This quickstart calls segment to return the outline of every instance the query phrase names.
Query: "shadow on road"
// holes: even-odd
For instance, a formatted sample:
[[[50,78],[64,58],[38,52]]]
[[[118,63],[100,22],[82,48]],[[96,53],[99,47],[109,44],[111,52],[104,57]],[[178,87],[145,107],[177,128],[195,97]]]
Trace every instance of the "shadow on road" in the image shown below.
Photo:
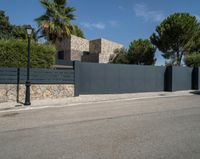
[[[0,116],[0,119],[2,117],[3,118],[10,117],[14,117],[20,113],[12,112],[14,113],[7,113]]]
[[[200,91],[193,91],[189,93],[196,95],[200,95]]]

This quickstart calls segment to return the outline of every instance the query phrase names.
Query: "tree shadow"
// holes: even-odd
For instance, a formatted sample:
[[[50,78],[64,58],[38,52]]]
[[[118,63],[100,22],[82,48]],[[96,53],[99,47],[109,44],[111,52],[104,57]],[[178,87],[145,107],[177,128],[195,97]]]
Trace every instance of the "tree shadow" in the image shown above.
[[[200,90],[196,90],[196,91],[189,92],[192,94],[196,95],[200,95]]]

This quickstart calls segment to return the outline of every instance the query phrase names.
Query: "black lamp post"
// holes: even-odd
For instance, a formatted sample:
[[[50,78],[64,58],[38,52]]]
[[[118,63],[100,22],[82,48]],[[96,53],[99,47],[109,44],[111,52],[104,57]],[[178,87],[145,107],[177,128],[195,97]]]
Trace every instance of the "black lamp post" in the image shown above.
[[[25,101],[24,105],[29,106],[27,105],[31,105],[30,98],[30,85],[31,87],[30,78],[30,46],[31,40],[32,28],[29,24],[26,29],[27,30],[28,38],[28,49],[27,64],[27,73],[26,88],[26,92]]]

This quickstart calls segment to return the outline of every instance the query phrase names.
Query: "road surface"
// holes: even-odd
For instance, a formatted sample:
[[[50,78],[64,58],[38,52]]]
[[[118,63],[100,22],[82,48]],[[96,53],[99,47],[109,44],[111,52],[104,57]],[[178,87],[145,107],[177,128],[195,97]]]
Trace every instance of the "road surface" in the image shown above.
[[[24,111],[8,112],[0,113],[0,159],[200,159],[200,95],[191,95],[193,96],[172,97],[124,101],[110,103],[86,104],[68,107],[58,108],[52,108]]]

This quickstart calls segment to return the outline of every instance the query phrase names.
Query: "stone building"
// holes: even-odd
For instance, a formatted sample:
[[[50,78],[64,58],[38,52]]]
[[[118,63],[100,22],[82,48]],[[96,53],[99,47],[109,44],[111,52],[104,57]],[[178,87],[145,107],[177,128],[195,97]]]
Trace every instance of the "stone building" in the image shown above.
[[[123,45],[107,40],[103,39],[91,40],[91,41],[74,36],[71,36],[71,38],[64,40],[61,42],[56,43],[57,55],[56,54],[58,60],[75,61],[89,62],[102,63],[108,63],[111,55],[114,53],[115,49],[118,49],[123,47]]]

